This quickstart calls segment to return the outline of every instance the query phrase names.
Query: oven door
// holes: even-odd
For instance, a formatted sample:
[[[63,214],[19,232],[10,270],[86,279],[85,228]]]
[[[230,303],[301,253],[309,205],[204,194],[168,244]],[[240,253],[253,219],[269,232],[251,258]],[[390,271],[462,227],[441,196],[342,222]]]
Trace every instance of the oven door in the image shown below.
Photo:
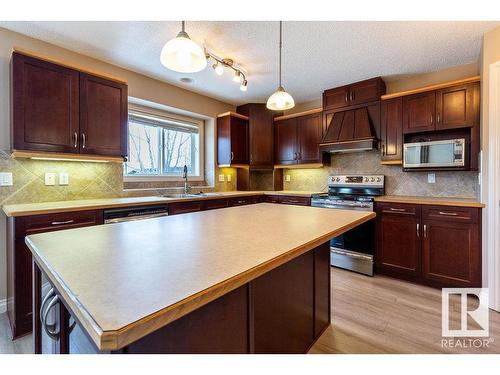
[[[373,276],[374,236],[374,220],[371,220],[358,226],[331,240],[331,265],[368,275]]]

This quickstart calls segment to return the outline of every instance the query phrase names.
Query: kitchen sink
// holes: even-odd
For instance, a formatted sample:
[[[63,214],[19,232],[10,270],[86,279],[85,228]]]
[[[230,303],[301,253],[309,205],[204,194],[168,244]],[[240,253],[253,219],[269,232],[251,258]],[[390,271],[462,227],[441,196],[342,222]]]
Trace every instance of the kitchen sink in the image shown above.
[[[208,192],[210,193],[205,193],[199,192],[201,193],[193,193],[183,194],[185,193],[169,194],[163,195],[163,197],[170,198],[177,198],[175,199],[182,198],[190,198],[203,197],[218,196],[222,195],[220,193],[216,193]]]

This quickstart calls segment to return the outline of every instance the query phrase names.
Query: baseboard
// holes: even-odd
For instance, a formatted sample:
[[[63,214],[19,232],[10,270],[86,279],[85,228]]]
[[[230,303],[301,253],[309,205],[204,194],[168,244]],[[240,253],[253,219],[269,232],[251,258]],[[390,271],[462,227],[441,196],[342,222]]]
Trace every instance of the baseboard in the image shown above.
[[[0,300],[0,313],[5,313],[7,310],[7,299],[4,299]]]

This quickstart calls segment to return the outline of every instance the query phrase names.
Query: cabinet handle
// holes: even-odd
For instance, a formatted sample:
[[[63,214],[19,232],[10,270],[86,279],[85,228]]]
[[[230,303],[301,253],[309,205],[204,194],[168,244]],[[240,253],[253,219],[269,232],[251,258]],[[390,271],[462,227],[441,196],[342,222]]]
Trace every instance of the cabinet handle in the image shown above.
[[[82,148],[85,149],[86,147],[86,137],[85,133],[82,133]]]
[[[431,114],[430,117],[430,124],[433,124],[433,114]]]
[[[77,148],[78,146],[78,136],[77,132],[74,132],[74,148]]]
[[[301,152],[298,152],[298,160],[301,160],[302,159],[301,154]]]
[[[51,225],[58,225],[69,224],[74,223],[74,221],[72,218],[71,220],[63,221],[55,221],[51,222]]]
[[[406,209],[398,208],[391,208],[393,207],[389,208],[390,211],[399,212],[406,212]]]
[[[234,152],[231,151],[230,156],[231,154],[231,162],[234,158]]]
[[[440,216],[441,215],[448,216],[458,216],[458,213],[452,212],[447,212],[439,211]]]
[[[294,160],[297,160],[297,154],[298,153],[294,152]]]
[[[424,233],[424,238],[427,238],[427,225],[425,224],[423,225]]]
[[[417,237],[420,237],[420,230],[419,232],[420,225],[418,222],[416,225],[416,231]]]
[[[347,104],[348,100],[348,95],[349,95],[347,91],[345,93],[345,101]]]
[[[436,118],[437,123],[440,123],[440,115],[438,112],[437,116],[437,120]]]
[[[382,141],[381,150],[382,148],[382,156],[385,156],[385,145]]]
[[[353,101],[354,99],[354,93],[352,90],[350,93],[350,101]]]

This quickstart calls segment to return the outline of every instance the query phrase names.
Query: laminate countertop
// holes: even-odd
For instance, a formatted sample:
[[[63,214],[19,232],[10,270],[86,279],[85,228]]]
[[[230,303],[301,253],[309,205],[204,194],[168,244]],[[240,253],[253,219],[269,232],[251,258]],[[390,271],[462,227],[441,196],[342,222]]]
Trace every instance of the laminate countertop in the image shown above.
[[[35,259],[99,349],[112,350],[121,348],[306,252],[358,225],[375,217],[375,213],[349,210],[326,210],[321,208],[262,203],[131,222],[97,226],[31,235],[25,239]]]
[[[153,196],[103,199],[78,200],[35,203],[4,205],[2,208],[6,215],[10,217],[25,216],[63,212],[122,207],[126,207],[156,204],[162,204],[187,201],[192,201],[218,199],[247,196],[262,195],[281,195],[310,197],[314,194],[320,192],[304,191],[232,191],[230,192],[221,192],[209,193],[195,197],[189,197],[175,198],[164,196]]]
[[[387,195],[374,198],[376,202],[397,203],[415,204],[424,205],[441,205],[448,206],[465,207],[469,207],[484,208],[485,204],[482,203],[475,199],[459,198],[433,197],[404,196],[393,196]]]

